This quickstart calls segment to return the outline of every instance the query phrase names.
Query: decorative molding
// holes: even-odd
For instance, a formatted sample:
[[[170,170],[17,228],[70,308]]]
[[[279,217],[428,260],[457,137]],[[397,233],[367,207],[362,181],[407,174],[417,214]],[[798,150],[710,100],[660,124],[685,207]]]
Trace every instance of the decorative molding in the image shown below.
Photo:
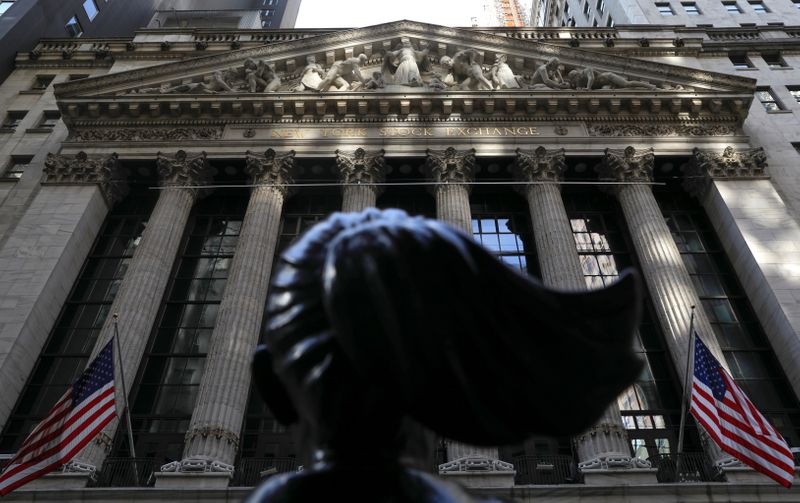
[[[567,168],[565,158],[565,148],[549,150],[541,146],[532,151],[524,151],[518,147],[516,150],[516,158],[511,167],[513,173],[516,179],[525,182],[558,182],[564,172]]]
[[[694,148],[691,160],[680,168],[684,175],[683,187],[691,195],[703,198],[713,180],[768,179],[767,167],[768,167],[766,154],[763,147],[752,148],[738,151],[731,146],[727,146],[722,153]]]
[[[605,124],[601,125],[592,125],[587,128],[590,136],[622,137],[635,136],[645,137],[686,136],[692,137],[699,136],[728,136],[736,134],[736,128],[730,125],[716,124],[708,124],[686,125],[677,124],[673,125],[665,124],[648,124],[636,125],[628,124],[610,125]]]
[[[346,153],[340,150],[336,150],[336,163],[341,179],[344,184],[375,184],[384,182],[388,166],[384,157],[384,150],[382,149],[374,153],[368,153],[362,148],[358,148],[352,153]],[[373,185],[372,187],[377,196],[382,187]]]
[[[185,188],[193,190],[195,196],[199,195],[196,187],[208,184],[211,180],[213,172],[208,163],[206,153],[202,151],[199,155],[193,156],[189,156],[184,150],[179,150],[173,157],[157,152],[157,168],[159,176],[159,185],[162,187]]]
[[[218,439],[223,439],[236,448],[238,448],[239,438],[237,434],[230,430],[220,425],[206,425],[201,427],[194,427],[188,430],[185,435],[185,443],[188,443],[196,437],[207,437],[212,436]]]
[[[465,472],[507,472],[514,471],[514,466],[510,463],[495,459],[492,459],[481,456],[467,456],[442,464],[438,467],[440,473]]]
[[[444,151],[427,149],[426,151],[427,157],[425,162],[424,169],[427,174],[432,180],[438,184],[459,183],[465,183],[473,181],[477,165],[475,155],[476,150],[473,148],[466,150],[459,151],[452,147],[449,147]]]
[[[285,154],[279,155],[272,149],[268,148],[263,155],[247,151],[246,156],[246,166],[245,171],[252,179],[254,184],[271,186],[286,196],[291,185],[294,182],[292,174],[295,167],[295,151],[291,150]]]
[[[71,132],[68,141],[90,142],[97,141],[122,141],[126,142],[145,141],[173,141],[196,140],[208,140],[221,139],[223,135],[223,129],[219,127],[188,127],[160,128],[144,127],[142,128],[94,128],[76,129]]]
[[[98,185],[105,200],[111,206],[123,198],[127,193],[128,187],[122,175],[122,170],[119,164],[117,154],[113,153],[109,156],[90,156],[82,151],[72,157],[49,153],[44,164],[44,177],[41,185]]]
[[[595,167],[601,179],[607,181],[630,182],[643,182],[648,183],[653,180],[654,150],[652,147],[647,149],[638,151],[631,145],[624,149],[615,149],[607,148],[601,164]]]

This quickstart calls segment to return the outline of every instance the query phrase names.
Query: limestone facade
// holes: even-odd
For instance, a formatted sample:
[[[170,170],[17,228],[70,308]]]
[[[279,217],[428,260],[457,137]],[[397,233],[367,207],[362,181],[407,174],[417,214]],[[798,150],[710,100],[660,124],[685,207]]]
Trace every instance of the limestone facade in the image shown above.
[[[91,331],[94,343],[73,354],[53,347],[68,308],[96,303],[119,315],[123,363],[132,403],[140,479],[154,481],[153,498],[180,500],[199,487],[211,502],[240,497],[237,487],[303,464],[282,426],[252,398],[247,361],[258,341],[273,257],[298,233],[326,213],[392,205],[446,221],[554,287],[578,291],[613,279],[618,264],[638,266],[648,291],[651,322],[641,333],[658,332],[660,349],[644,348],[641,353],[665,363],[660,369],[652,362],[655,399],[667,403],[682,388],[691,306],[697,306],[694,324],[714,353],[733,368],[743,347],[730,345],[717,306],[727,301],[754,315],[741,322],[768,341],[760,354],[774,365],[760,384],[786,387],[763,392],[782,394],[774,413],[791,444],[800,447],[800,357],[800,182],[795,174],[800,106],[791,93],[800,82],[800,71],[771,69],[761,64],[751,72],[734,69],[729,56],[744,48],[752,61],[775,51],[791,66],[800,27],[765,27],[749,30],[652,27],[609,29],[458,29],[401,21],[367,28],[332,31],[141,31],[131,40],[85,40],[66,56],[60,40],[41,41],[36,57],[20,53],[15,71],[0,88],[0,117],[25,111],[17,125],[0,130],[0,162],[8,168],[0,182],[0,311],[1,446],[16,446],[35,417],[26,402],[38,388],[54,391],[59,385],[51,370],[66,356],[88,359],[113,333],[110,316],[89,328],[70,324],[71,335]],[[521,501],[540,496],[532,485],[554,483],[564,496],[604,502],[622,494],[650,497],[665,493],[709,502],[719,491],[775,502],[791,497],[761,485],[739,484],[732,469],[724,486],[725,472],[693,471],[709,488],[697,493],[669,478],[665,462],[675,452],[675,405],[632,408],[621,397],[589,431],[572,439],[533,439],[524,446],[480,449],[440,439],[447,453],[435,463],[445,476]],[[47,478],[47,484],[102,486],[68,490],[68,499],[126,499],[133,478],[124,476],[128,448],[123,423],[113,423],[77,456],[74,467]],[[142,231],[123,255],[99,251],[111,221],[125,216],[133,197],[155,200]],[[92,260],[118,260],[126,262],[113,292],[92,301],[79,297]],[[691,254],[702,252],[729,261],[731,271],[717,274],[741,286],[738,294],[710,294]],[[424,55],[417,71],[383,66],[382,54],[405,51]],[[696,455],[727,470],[733,464],[695,434]],[[46,498],[43,481],[11,495],[12,502]],[[42,73],[55,74],[54,85],[32,94],[27,83]],[[757,86],[772,75],[771,94],[784,110],[770,110]],[[712,229],[686,230],[682,217],[695,214]],[[51,128],[36,127],[48,111],[64,117]],[[700,249],[679,241],[694,232],[706,242]],[[160,396],[150,412],[141,412],[147,392]],[[629,243],[623,260],[613,240]],[[173,310],[183,308],[181,322],[169,322]],[[158,349],[169,331],[172,349]],[[605,486],[586,494],[581,483]],[[177,350],[181,336],[194,342]],[[196,310],[198,322],[184,322]]]

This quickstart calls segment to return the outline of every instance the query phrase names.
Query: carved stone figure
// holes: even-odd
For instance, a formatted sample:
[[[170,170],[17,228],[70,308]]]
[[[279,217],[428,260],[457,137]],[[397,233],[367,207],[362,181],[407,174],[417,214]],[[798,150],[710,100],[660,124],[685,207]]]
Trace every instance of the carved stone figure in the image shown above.
[[[515,75],[510,67],[507,63],[507,56],[503,54],[496,55],[496,60],[491,69],[491,73],[492,81],[496,89],[516,89],[520,88],[519,78]]]
[[[449,56],[442,56],[439,63],[450,72],[453,84],[464,90],[489,90],[493,89],[492,83],[483,75],[483,71],[478,61],[478,51],[471,49],[468,49],[457,52],[451,59]],[[447,78],[443,81],[448,84]]]
[[[382,72],[376,71],[372,73],[372,77],[364,85],[364,89],[382,89],[385,87],[385,83]]]
[[[268,64],[261,59],[257,62],[248,57],[244,64],[244,71],[246,83],[250,92],[254,93],[258,90],[265,92],[273,92],[277,90],[281,83],[281,79],[276,75],[273,64]]]
[[[429,50],[426,48],[419,51],[415,50],[409,40],[404,39],[398,47],[393,51],[388,51],[384,56],[382,69],[385,77],[395,84],[415,86],[422,86],[422,80],[420,72],[429,70],[429,65],[428,56]]]
[[[603,89],[634,88],[651,89],[656,89],[657,86],[647,82],[634,80],[629,80],[619,75],[612,72],[597,72],[589,67],[579,70],[577,69],[570,71],[567,78],[572,87],[578,90]]]
[[[543,64],[538,66],[532,77],[531,87],[535,89],[568,89],[571,84],[564,82],[559,70],[560,64],[558,58],[554,57]]]
[[[216,71],[210,75],[206,77],[207,81],[183,83],[174,86],[169,83],[162,84],[158,87],[146,88],[142,88],[135,91],[135,93],[142,94],[181,94],[185,93],[204,94],[213,94],[221,92],[236,92],[228,82],[222,71]]]
[[[318,64],[314,55],[310,55],[305,58],[307,63],[301,75],[300,84],[297,89],[301,91],[306,90],[318,90],[320,84],[325,76],[325,72],[321,65]]]
[[[313,227],[281,255],[276,265],[266,309],[265,345],[258,349],[253,364],[254,382],[279,423],[297,425],[303,435],[306,470],[272,476],[249,496],[246,502],[369,501],[380,503],[498,501],[466,494],[460,487],[402,465],[399,459],[405,415],[448,438],[473,445],[514,444],[533,434],[566,436],[585,432],[640,372],[641,363],[632,350],[631,339],[638,322],[642,291],[634,273],[623,273],[620,280],[606,289],[576,293],[550,290],[531,277],[512,270],[462,232],[439,221],[408,217],[403,211],[372,209],[357,213],[337,213]]]
[[[328,91],[331,87],[335,87],[339,91],[347,90],[360,87],[365,81],[360,72],[360,66],[365,64],[369,60],[365,54],[360,54],[359,56],[346,59],[342,61],[336,61],[327,72],[325,77],[319,84],[318,90],[322,92]],[[355,86],[351,85],[354,83],[358,84]]]

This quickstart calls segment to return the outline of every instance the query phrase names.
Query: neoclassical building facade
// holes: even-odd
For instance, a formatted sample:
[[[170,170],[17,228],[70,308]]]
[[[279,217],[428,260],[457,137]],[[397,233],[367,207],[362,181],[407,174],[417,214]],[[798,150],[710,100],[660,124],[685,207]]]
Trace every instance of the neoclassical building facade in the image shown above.
[[[308,464],[292,431],[281,425],[251,389],[249,362],[260,336],[273,258],[304,230],[332,212],[391,207],[443,220],[471,235],[510,266],[559,289],[580,290],[609,285],[626,266],[640,270],[648,293],[635,345],[647,369],[590,430],[574,438],[534,437],[522,445],[480,449],[439,438],[423,448],[422,467],[480,490],[522,501],[549,495],[595,501],[657,499],[711,501],[732,494],[765,501],[790,501],[798,496],[743,467],[709,444],[690,419],[682,470],[675,471],[675,456],[691,325],[792,445],[800,448],[800,237],[796,151],[789,136],[800,136],[795,113],[773,89],[762,89],[754,74],[729,68],[743,49],[750,59],[777,51],[792,77],[796,34],[785,26],[749,30],[652,27],[617,29],[459,29],[402,21],[352,30],[285,31],[144,30],[131,40],[42,41],[32,53],[18,55],[16,72],[0,87],[4,104],[0,148],[6,168],[0,184],[0,412],[0,453],[11,453],[118,328],[136,458],[132,458],[125,422],[114,421],[65,468],[10,495],[12,501],[115,499],[236,501],[262,478]],[[27,87],[42,75],[56,82],[40,91]],[[519,383],[519,387],[559,386],[557,374],[549,382]]]

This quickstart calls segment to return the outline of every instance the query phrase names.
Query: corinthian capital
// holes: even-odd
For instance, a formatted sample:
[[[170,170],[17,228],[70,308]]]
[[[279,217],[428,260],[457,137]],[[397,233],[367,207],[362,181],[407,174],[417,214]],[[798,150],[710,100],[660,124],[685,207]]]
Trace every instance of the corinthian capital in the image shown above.
[[[607,181],[632,182],[651,182],[653,179],[654,149],[652,147],[638,152],[634,147],[630,146],[624,149],[615,149],[607,148],[601,164],[596,168],[601,178]]]
[[[157,168],[161,187],[188,188],[195,188],[202,185],[210,184],[213,174],[212,168],[209,166],[205,152],[201,152],[199,155],[191,156],[182,150],[178,150],[174,156],[168,156],[159,152],[157,155]]]
[[[475,149],[471,149],[462,151],[457,151],[454,147],[450,147],[443,151],[434,150],[428,149],[425,165],[425,170],[428,176],[435,182],[440,184],[466,182],[470,182],[474,179],[474,175],[477,167],[475,155]]]
[[[346,184],[358,184],[362,183],[369,184],[380,183],[384,181],[387,167],[384,156],[384,150],[380,150],[374,153],[368,153],[362,148],[358,148],[352,154],[344,152],[340,150],[336,150],[336,163],[343,182]]]
[[[291,150],[284,154],[277,154],[274,149],[269,148],[262,155],[247,151],[246,156],[246,172],[252,178],[252,182],[257,185],[266,185],[271,186],[280,191],[285,195],[293,181],[292,173],[295,167],[295,151]]]
[[[58,185],[98,185],[104,197],[110,206],[121,199],[127,192],[127,188],[117,154],[98,156],[90,156],[81,151],[75,157],[49,154],[44,164],[44,179],[41,184]]]
[[[548,181],[555,182],[559,181],[563,173],[566,169],[565,154],[565,149],[548,150],[541,146],[533,151],[524,151],[518,148],[516,151],[517,156],[512,166],[512,172],[517,180],[525,182],[541,182]]]
[[[761,179],[768,178],[766,156],[763,147],[753,148],[737,151],[732,146],[728,146],[721,152],[705,151],[695,147],[690,161],[681,167],[684,174],[683,186],[690,194],[700,197],[704,195],[713,179]]]

